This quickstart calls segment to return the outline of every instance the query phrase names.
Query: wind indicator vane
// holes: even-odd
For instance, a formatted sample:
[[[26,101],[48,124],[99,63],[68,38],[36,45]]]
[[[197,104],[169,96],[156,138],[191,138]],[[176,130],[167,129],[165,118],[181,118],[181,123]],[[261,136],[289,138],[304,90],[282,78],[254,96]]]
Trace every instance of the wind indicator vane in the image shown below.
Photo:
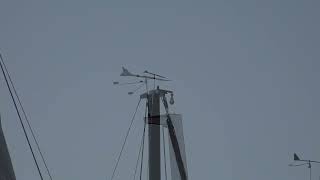
[[[133,77],[141,79],[141,78],[145,80],[140,80],[132,82],[127,82],[121,83],[118,81],[114,81],[113,84],[116,85],[122,86],[125,85],[135,85],[139,84],[140,85],[133,90],[127,93],[130,95],[134,94],[136,92],[143,87],[144,84],[148,93],[148,80],[153,80],[154,82],[154,86],[156,81],[172,81],[167,78],[161,75],[150,72],[146,70],[142,73],[144,74],[138,74],[132,73],[127,69],[124,67],[122,67],[122,71],[120,75],[120,76],[129,77]],[[170,101],[170,103],[174,104],[173,96],[172,94],[172,97]]]
[[[122,74],[121,72],[120,76],[128,76],[141,78],[150,79],[162,81],[170,81],[170,80],[163,76],[153,73],[150,72],[146,70],[146,71],[143,72],[146,74],[153,75],[151,76],[144,75],[134,74],[128,71],[129,70],[123,67],[122,68]]]
[[[294,167],[300,166],[307,165],[307,166],[309,169],[309,173],[310,177],[309,175],[310,180],[312,180],[312,170],[311,172],[312,167],[312,163],[319,163],[320,165],[320,162],[319,161],[309,160],[300,159],[298,155],[295,152],[294,155],[294,161],[299,162],[304,162],[301,164],[292,164],[294,163],[289,164],[289,166]]]

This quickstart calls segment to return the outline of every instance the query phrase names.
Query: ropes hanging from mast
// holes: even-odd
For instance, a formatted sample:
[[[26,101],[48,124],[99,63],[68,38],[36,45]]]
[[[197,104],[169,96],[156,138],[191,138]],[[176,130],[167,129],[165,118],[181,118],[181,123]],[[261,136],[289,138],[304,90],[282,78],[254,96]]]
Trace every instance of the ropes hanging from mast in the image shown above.
[[[5,70],[12,88],[15,95],[18,101],[19,106],[20,106],[29,129],[31,133],[33,139],[36,145],[37,149],[39,153],[43,163],[46,169],[48,175],[50,179],[51,180],[53,180],[52,176],[49,169],[45,158],[42,152],[38,141],[36,137],[33,129],[30,122],[25,110],[24,109],[24,108],[21,101],[14,84],[10,74],[4,61],[0,53],[1,58],[1,62]]]
[[[136,107],[135,111],[131,120],[131,122],[129,127],[126,133],[126,135],[120,151],[119,155],[117,159],[117,161],[114,168],[111,178],[111,180],[113,180],[116,171],[123,152],[124,148],[125,145],[129,134],[134,121],[135,117],[141,101],[141,99],[139,99],[139,101]]]
[[[32,154],[32,156],[41,180],[43,180],[43,178],[39,165],[35,156],[33,148],[32,148],[30,140],[26,131],[26,129],[24,123],[23,123],[21,115],[19,110],[18,107],[17,103],[15,99],[11,88],[9,83],[7,75],[4,68],[3,59],[2,55],[0,53],[0,60],[1,58],[0,64],[3,75],[7,86],[12,100],[21,125],[26,139],[30,150]]]
[[[136,175],[139,163],[140,157],[141,157],[140,175],[140,180],[142,179],[142,169],[143,165],[144,149],[144,145],[145,137],[146,125],[147,125],[144,121],[144,125],[142,137],[139,150],[136,166],[135,167],[134,180],[136,179]],[[145,118],[147,117],[148,105],[146,101],[145,114]]]
[[[140,157],[142,158],[141,159],[141,163],[143,161],[143,157],[140,156],[142,153],[142,156],[143,156],[144,145],[145,132],[145,128],[146,124],[144,124],[144,130],[142,136],[140,145],[138,155],[136,164],[135,169],[134,175],[133,178],[135,180],[136,178],[136,176],[138,168]]]

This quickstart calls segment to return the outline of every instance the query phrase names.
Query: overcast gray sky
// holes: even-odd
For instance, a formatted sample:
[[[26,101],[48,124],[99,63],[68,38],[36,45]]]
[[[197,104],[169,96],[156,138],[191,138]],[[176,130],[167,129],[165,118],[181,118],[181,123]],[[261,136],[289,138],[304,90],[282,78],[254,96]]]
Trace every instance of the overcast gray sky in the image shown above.
[[[306,167],[294,168],[288,167],[294,151],[307,159],[320,160],[319,128],[320,108],[319,82],[320,54],[320,37],[319,12],[320,0],[271,0],[265,1],[245,0],[154,1],[44,0],[1,0],[0,9],[0,49],[6,61],[26,109],[37,132],[39,140],[55,179],[85,180],[90,179],[109,179],[126,130],[139,96],[128,96],[127,92],[135,87],[113,87],[112,80],[120,80],[121,65],[135,72],[142,72],[147,69],[167,76],[174,80],[164,86],[175,91],[176,105],[176,112],[183,114],[186,146],[190,179],[251,180],[268,180],[272,179],[291,180],[308,179],[308,171]],[[1,76],[0,97],[0,110],[3,115],[3,125],[18,180],[25,179],[38,179],[37,174],[2,77]],[[135,165],[142,126],[142,106],[119,168],[119,179],[130,179]],[[319,166],[314,165],[313,179],[316,180],[320,177]]]

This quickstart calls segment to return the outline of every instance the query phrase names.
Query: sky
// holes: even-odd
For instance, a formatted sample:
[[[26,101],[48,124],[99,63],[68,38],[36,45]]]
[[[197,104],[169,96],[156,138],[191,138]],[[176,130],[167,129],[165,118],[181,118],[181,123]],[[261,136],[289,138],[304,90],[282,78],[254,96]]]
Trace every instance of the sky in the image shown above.
[[[147,70],[169,77],[173,82],[161,83],[159,87],[173,90],[175,94],[175,112],[183,114],[183,119],[189,178],[194,179],[295,180],[308,179],[308,169],[304,167],[289,167],[295,152],[305,159],[320,160],[319,128],[320,124],[320,81],[320,35],[319,13],[320,0],[277,0],[261,1],[257,0],[175,1],[147,1],[57,0],[53,1],[43,0],[1,0],[0,11],[0,50],[10,71],[53,175],[54,180],[63,179],[83,180],[92,179],[110,179],[114,165],[141,91],[131,97],[127,94],[134,86],[121,87],[113,86],[112,82],[118,80],[124,82],[130,80],[119,77],[123,65],[133,72],[140,73]],[[0,111],[2,115],[2,125],[7,141],[17,179],[39,179],[2,76],[0,77]],[[143,126],[144,107],[141,105],[118,168],[116,179],[132,179]],[[312,179],[316,180],[320,177],[319,165],[314,165]]]

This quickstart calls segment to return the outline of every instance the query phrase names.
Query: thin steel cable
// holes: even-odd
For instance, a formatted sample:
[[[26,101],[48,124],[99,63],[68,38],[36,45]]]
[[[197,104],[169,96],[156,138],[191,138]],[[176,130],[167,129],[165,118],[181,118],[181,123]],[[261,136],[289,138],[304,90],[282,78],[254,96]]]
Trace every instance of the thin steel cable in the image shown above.
[[[162,131],[163,141],[163,145],[164,159],[164,163],[165,175],[165,179],[167,180],[167,171],[166,158],[167,160],[166,156],[166,152],[165,139],[164,132],[165,134],[164,129],[164,128],[162,125]]]
[[[134,180],[136,179],[136,175],[137,171],[140,158],[142,152],[144,147],[144,143],[145,133],[144,134],[145,130],[146,123],[144,121],[144,128],[141,141],[139,149],[139,152],[136,165],[135,167]],[[141,161],[143,160],[142,158]]]
[[[136,175],[138,167],[141,154],[143,141],[144,137],[144,134],[142,134],[141,142],[140,145],[138,155],[137,161],[135,166],[134,179],[135,180],[136,179]]]
[[[45,159],[40,147],[39,143],[36,137],[33,129],[30,122],[28,117],[25,111],[21,101],[14,84],[10,74],[6,65],[1,55],[1,60],[7,75],[12,88],[16,97],[18,101],[19,106],[20,106],[26,121],[29,129],[30,131],[37,148],[38,151],[46,169],[47,173],[49,176],[50,180],[54,180],[53,179],[47,164],[46,159]]]
[[[135,116],[136,114],[141,101],[141,99],[139,99],[139,101],[136,107],[135,111],[131,120],[131,122],[126,134],[124,141],[122,145],[121,150],[117,159],[117,161],[112,174],[111,179],[112,180],[113,180],[117,168],[122,155],[122,153],[124,149],[124,147],[125,145],[129,134],[133,123],[135,118]]]
[[[41,180],[43,180],[43,177],[38,163],[36,158],[32,147],[28,136],[20,114],[18,107],[9,83],[8,80],[7,76],[4,69],[2,61],[0,61],[0,64],[3,75],[7,86],[11,97],[15,108],[21,125],[26,139],[30,150],[32,154],[34,162],[36,166]],[[1,53],[0,56],[1,60],[3,60]]]

